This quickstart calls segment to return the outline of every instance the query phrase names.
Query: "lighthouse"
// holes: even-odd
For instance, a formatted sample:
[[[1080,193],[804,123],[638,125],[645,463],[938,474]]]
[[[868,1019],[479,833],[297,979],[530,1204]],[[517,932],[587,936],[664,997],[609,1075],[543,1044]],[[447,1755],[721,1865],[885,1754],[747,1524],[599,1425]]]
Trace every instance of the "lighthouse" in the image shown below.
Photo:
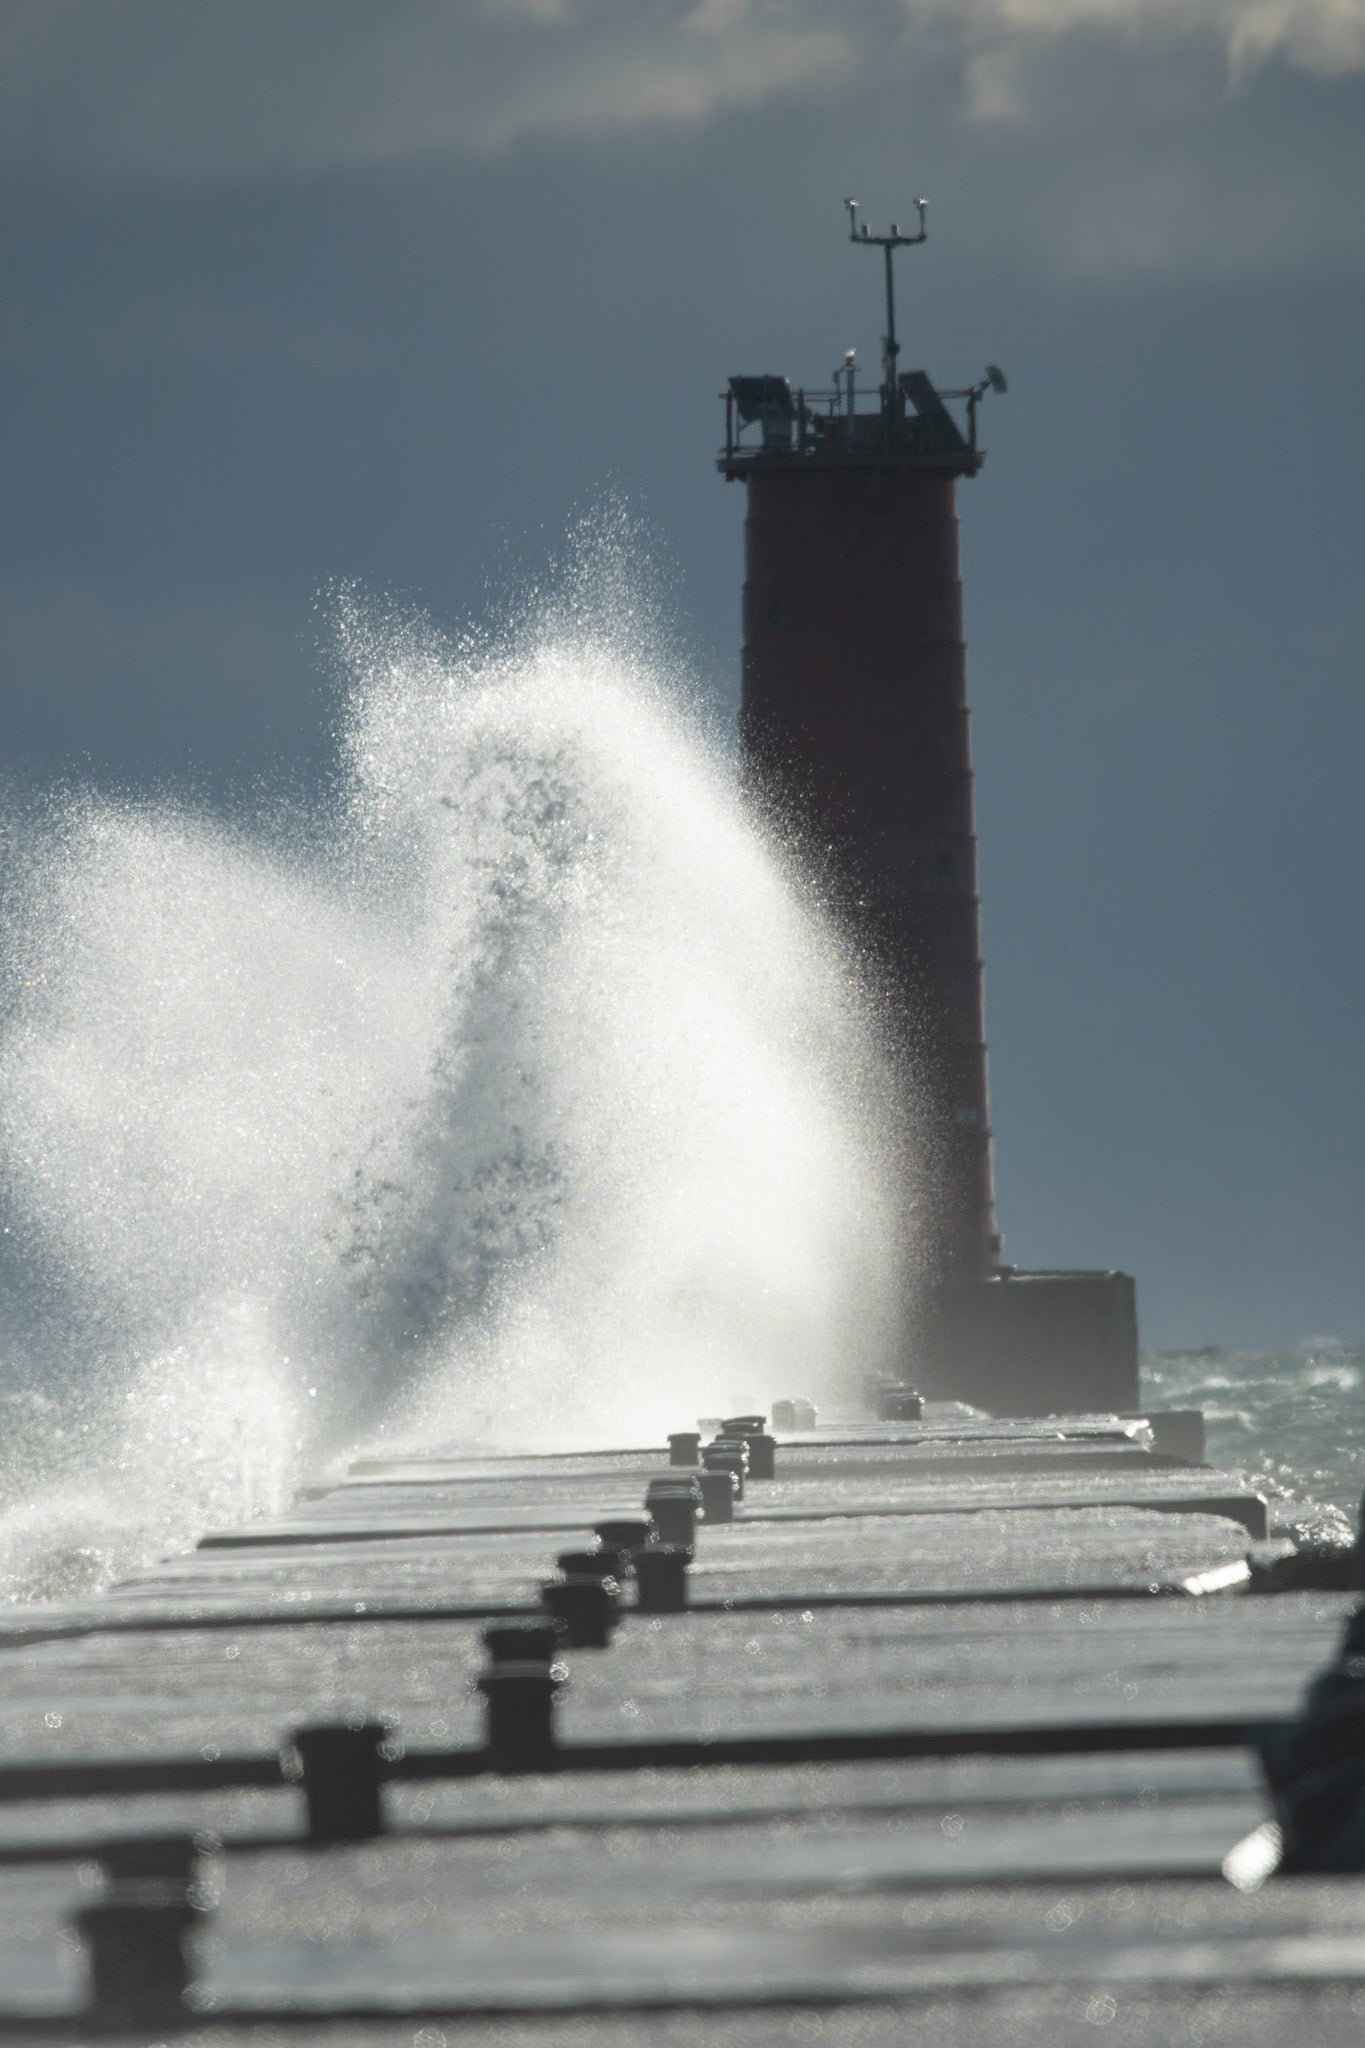
[[[746,487],[742,621],[741,758],[746,790],[803,843],[873,987],[898,1089],[897,1121],[914,1132],[914,1221],[906,1256],[913,1370],[929,1389],[1011,1413],[1138,1405],[1133,1282],[1121,1273],[1020,1273],[1005,1264],[995,1218],[976,837],[957,503],[958,480],[976,478],[985,459],[977,438],[981,401],[1008,388],[996,365],[961,387],[938,388],[923,368],[902,369],[896,322],[895,257],[927,241],[926,202],[917,201],[915,226],[874,235],[847,200],[850,238],[882,259],[886,319],[878,382],[862,384],[851,351],[820,388],[795,387],[784,374],[738,375],[729,380],[719,472]]]

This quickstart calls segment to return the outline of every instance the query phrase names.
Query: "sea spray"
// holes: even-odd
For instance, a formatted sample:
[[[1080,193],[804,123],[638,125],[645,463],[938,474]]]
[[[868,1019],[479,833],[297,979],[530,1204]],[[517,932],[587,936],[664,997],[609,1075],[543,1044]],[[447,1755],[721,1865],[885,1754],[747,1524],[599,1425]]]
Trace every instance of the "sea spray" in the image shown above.
[[[646,1442],[714,1407],[801,1392],[829,1399],[895,1351],[900,1257],[895,1124],[853,971],[784,862],[742,814],[725,748],[665,649],[616,547],[598,537],[551,594],[503,632],[451,645],[421,622],[339,595],[333,636],[346,673],[342,773],[327,809],[259,832],[179,806],[66,795],[31,830],[9,922],[14,985],[0,1060],[8,1227],[28,1313],[16,1326],[0,1569],[10,1593],[46,1593],[101,1581],[219,1522],[282,1506],[299,1478],[368,1443]]]

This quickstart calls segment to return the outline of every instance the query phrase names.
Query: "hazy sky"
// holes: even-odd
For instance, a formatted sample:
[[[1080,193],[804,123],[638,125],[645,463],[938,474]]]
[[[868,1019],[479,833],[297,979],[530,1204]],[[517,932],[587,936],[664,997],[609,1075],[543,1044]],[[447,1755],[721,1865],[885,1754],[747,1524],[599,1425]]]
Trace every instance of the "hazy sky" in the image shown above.
[[[1124,1265],[1137,1273],[1146,1340],[1280,1342],[1323,1330],[1365,1341],[1363,1020],[1362,319],[1365,303],[1365,0],[390,0],[6,0],[0,16],[0,179],[8,286],[0,688],[8,762],[31,782],[68,771],[133,787],[191,778],[214,800],[261,771],[326,772],[328,700],[312,654],[316,593],[338,575],[408,594],[456,624],[603,488],[623,488],[658,532],[691,657],[720,698],[736,697],[742,495],[714,477],[718,390],[731,370],[776,369],[819,383],[849,344],[875,361],[880,314],[875,265],[843,240],[846,192],[881,226],[928,193],[932,238],[904,266],[904,358],[952,384],[1004,363],[1012,392],[987,404],[988,469],[962,489],[999,1183],[1009,1254],[1020,1264]]]

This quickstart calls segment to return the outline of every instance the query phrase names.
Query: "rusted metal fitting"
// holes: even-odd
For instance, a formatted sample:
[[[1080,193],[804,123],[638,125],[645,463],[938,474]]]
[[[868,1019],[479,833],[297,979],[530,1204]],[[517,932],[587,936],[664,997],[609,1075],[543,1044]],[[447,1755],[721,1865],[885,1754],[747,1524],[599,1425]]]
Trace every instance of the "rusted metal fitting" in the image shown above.
[[[383,1748],[391,1733],[381,1721],[356,1724],[320,1724],[300,1728],[293,1733],[291,1744],[303,1790],[309,1843],[318,1844],[370,1840],[384,1833],[382,1796]]]

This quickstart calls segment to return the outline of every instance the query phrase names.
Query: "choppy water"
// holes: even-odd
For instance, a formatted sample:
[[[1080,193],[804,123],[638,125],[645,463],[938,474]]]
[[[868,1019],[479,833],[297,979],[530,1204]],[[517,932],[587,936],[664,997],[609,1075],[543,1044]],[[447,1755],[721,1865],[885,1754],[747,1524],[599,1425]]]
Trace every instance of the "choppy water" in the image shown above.
[[[58,1593],[101,1580],[212,1525],[281,1505],[300,1476],[376,1439],[654,1440],[679,1417],[795,1391],[820,1394],[883,1363],[898,1314],[883,1087],[849,963],[739,804],[723,738],[709,728],[612,535],[581,535],[570,568],[517,618],[453,646],[419,622],[341,600],[337,612],[344,769],[328,803],[249,828],[178,805],[61,794],[13,819],[0,1068],[0,1158],[11,1305],[0,1373],[0,1594]]]
[[[1224,1469],[1244,1472],[1276,1490],[1339,1508],[1354,1521],[1365,1487],[1365,1350],[1331,1337],[1312,1337],[1287,1352],[1255,1352],[1216,1348],[1183,1355],[1163,1355],[1144,1359],[1144,1397],[1154,1405],[1201,1408],[1205,1411],[1209,1460]]]

